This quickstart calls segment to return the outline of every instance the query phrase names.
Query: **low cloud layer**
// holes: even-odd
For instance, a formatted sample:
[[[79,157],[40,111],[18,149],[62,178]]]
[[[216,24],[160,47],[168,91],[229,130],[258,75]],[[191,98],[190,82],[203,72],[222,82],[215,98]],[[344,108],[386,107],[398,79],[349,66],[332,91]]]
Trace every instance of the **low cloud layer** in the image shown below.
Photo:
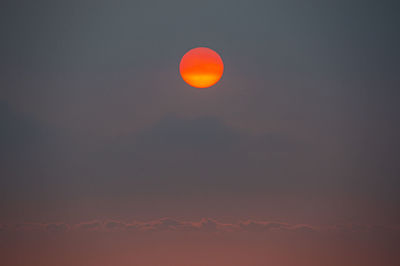
[[[282,222],[255,220],[249,220],[232,223],[224,223],[211,218],[204,218],[198,221],[189,221],[170,218],[163,218],[143,222],[139,221],[127,222],[115,220],[95,221],[84,222],[76,224],[58,223],[24,223],[13,225],[0,225],[0,231],[29,231],[58,232],[77,231],[112,232],[120,231],[133,232],[161,232],[165,231],[186,232],[223,233],[248,232],[258,233],[273,232],[306,233],[312,234],[325,233],[343,234],[354,233],[361,233],[386,234],[394,236],[400,236],[400,226],[363,225],[357,224],[346,224],[322,226],[318,226],[306,224],[293,224]]]

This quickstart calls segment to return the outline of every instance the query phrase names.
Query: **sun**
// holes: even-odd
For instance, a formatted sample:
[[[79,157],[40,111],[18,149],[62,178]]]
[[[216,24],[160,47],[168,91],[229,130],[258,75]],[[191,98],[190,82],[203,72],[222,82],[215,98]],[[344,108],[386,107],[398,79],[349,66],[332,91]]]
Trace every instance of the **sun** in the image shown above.
[[[190,50],[182,57],[179,68],[180,69],[180,73],[184,81],[190,85],[197,88],[206,88],[212,86],[218,82],[221,78],[223,74],[224,69],[224,65],[222,60],[218,53],[213,50],[209,48],[203,47],[198,47]]]

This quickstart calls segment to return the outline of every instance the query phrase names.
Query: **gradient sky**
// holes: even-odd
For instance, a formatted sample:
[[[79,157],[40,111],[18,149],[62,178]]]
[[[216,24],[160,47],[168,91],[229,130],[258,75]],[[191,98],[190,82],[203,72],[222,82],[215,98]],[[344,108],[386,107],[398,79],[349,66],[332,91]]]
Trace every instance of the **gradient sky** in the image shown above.
[[[53,1],[3,1],[0,5],[0,123],[0,234],[5,234],[0,249],[8,251],[7,265],[26,265],[30,259],[38,265],[159,265],[163,260],[168,265],[240,265],[253,256],[252,265],[321,265],[322,254],[333,257],[332,265],[383,265],[379,258],[386,257],[386,265],[396,265],[400,258],[381,255],[380,250],[390,251],[399,240],[398,227],[400,223],[400,153],[400,104],[400,50],[398,5],[393,1],[318,1],[314,0],[246,1],[227,0],[183,1],[91,1],[85,0]],[[80,224],[98,221],[101,234],[109,220],[121,222],[124,229],[135,221],[157,224],[164,217],[171,217],[180,223],[200,222],[204,219],[229,224],[235,229],[222,239],[209,239],[216,236],[198,236],[199,242],[187,241],[177,224],[169,225],[157,236],[139,236],[148,245],[178,239],[168,256],[161,251],[160,260],[145,261],[149,248],[133,262],[129,255],[122,255],[124,261],[112,262],[117,253],[103,245],[91,251],[110,255],[110,262],[96,263],[84,254],[79,262],[34,259],[28,243],[34,245],[36,237],[31,239],[31,226],[39,224],[42,229],[53,223],[70,235],[57,239],[58,259]],[[200,46],[210,47],[221,55],[225,68],[221,82],[210,88],[201,90],[189,87],[179,76],[179,61],[188,50]],[[301,225],[316,226],[317,237],[304,234],[288,237],[322,250],[316,257],[285,244],[287,240],[263,242],[263,234],[240,235],[243,220],[265,225],[272,221],[286,224],[280,230],[286,232]],[[213,244],[227,247],[220,254],[242,251],[237,259],[216,258],[212,263],[205,258],[190,262],[189,256],[174,262],[172,254],[185,245],[194,252],[203,248],[207,254],[214,253]],[[325,228],[342,228],[362,226],[362,233],[347,242]],[[41,234],[37,247],[45,254],[50,252],[51,241]],[[355,260],[343,261],[347,246],[356,243]],[[285,260],[283,255],[292,252],[312,259],[301,261]],[[125,235],[106,236],[108,242],[124,245]],[[396,233],[376,233],[375,227],[396,228]],[[22,252],[27,260],[16,263],[12,254]],[[261,247],[272,247],[269,252],[277,256],[265,257]],[[365,255],[370,248],[376,260]],[[64,256],[77,253],[71,248]],[[90,234],[87,243],[97,238]],[[338,254],[330,253],[334,245]]]

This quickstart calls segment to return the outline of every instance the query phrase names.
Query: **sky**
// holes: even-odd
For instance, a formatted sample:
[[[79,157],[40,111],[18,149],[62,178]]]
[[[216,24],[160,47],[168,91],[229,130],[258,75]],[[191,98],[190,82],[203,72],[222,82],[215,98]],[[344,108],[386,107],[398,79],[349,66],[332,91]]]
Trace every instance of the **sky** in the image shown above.
[[[0,2],[0,177],[0,261],[10,265],[105,265],[222,265],[312,265],[398,265],[400,259],[394,250],[400,239],[399,122],[400,54],[398,4],[393,1],[317,1],[313,0],[249,1],[226,0],[200,1],[156,1],[22,0]],[[179,75],[179,61],[187,51],[198,46],[212,48],[222,57],[225,67],[222,79],[215,86],[205,89],[196,89],[185,83]]]

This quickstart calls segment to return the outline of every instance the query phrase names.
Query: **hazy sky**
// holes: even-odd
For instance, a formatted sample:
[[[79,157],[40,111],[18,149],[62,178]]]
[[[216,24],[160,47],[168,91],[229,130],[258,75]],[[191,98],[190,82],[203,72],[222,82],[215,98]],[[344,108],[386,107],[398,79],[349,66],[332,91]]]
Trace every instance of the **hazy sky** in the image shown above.
[[[0,224],[9,226],[21,223],[61,223],[71,225],[95,220],[150,221],[164,217],[172,217],[185,221],[199,220],[204,217],[235,224],[248,219],[257,221],[276,220],[291,224],[331,225],[352,224],[395,226],[399,224],[400,184],[399,178],[400,94],[400,48],[398,5],[393,1],[264,1],[209,0],[203,1],[89,1],[85,0],[53,1],[3,1],[0,5],[0,122]],[[188,86],[179,76],[178,64],[185,51],[198,46],[206,46],[218,52],[224,61],[225,71],[221,81],[211,88],[199,90]]]

